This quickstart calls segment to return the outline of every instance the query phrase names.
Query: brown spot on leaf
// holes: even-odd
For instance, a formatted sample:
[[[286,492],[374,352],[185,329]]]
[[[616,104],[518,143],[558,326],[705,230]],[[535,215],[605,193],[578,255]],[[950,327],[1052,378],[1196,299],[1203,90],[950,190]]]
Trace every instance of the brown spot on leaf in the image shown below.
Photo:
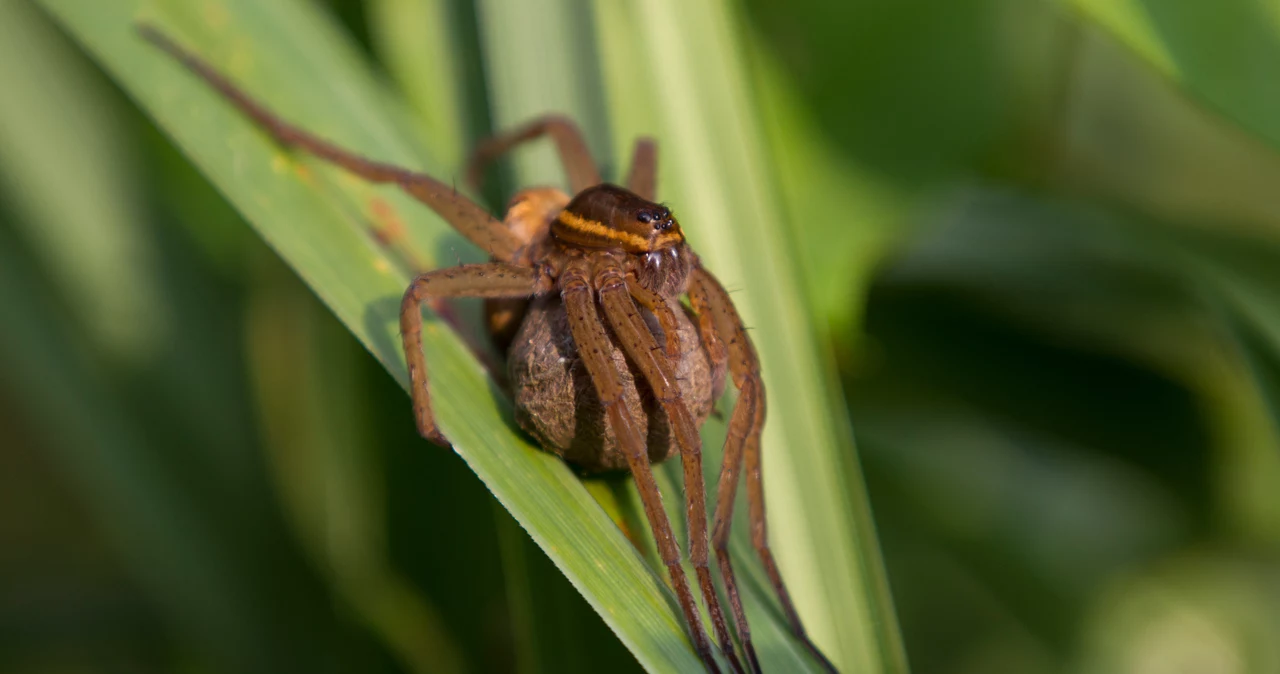
[[[369,206],[373,224],[373,234],[382,246],[393,245],[403,239],[406,231],[402,220],[394,208],[385,200],[379,197],[375,197],[370,200]]]

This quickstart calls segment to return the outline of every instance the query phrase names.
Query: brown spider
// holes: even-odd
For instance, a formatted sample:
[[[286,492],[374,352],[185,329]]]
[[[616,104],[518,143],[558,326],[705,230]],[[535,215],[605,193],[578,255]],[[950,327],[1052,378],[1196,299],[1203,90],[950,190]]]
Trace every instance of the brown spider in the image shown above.
[[[625,188],[603,182],[576,125],[562,117],[547,117],[480,145],[469,167],[468,178],[476,184],[485,164],[519,144],[547,135],[556,142],[574,197],[553,188],[527,189],[515,197],[503,223],[449,186],[426,175],[366,159],[282,121],[205,62],[150,26],[139,26],[140,33],[200,77],[283,145],[303,150],[375,183],[394,183],[432,209],[492,258],[490,263],[462,265],[418,274],[403,296],[400,322],[418,431],[434,443],[449,445],[433,420],[421,339],[421,304],[454,296],[486,298],[491,336],[507,354],[518,423],[550,450],[586,471],[629,470],[636,481],[649,522],[697,652],[709,672],[719,672],[650,465],[678,452],[683,463],[692,564],[720,646],[735,672],[743,672],[711,576],[699,429],[723,388],[726,366],[739,392],[725,442],[712,541],[741,647],[751,671],[760,672],[728,550],[733,506],[739,474],[745,461],[752,540],[795,636],[828,671],[836,671],[806,635],[768,546],[759,443],[765,418],[765,395],[756,352],[724,287],[700,264],[670,210],[654,201],[657,145],[649,138],[638,141]],[[692,313],[679,302],[681,294],[689,297]]]

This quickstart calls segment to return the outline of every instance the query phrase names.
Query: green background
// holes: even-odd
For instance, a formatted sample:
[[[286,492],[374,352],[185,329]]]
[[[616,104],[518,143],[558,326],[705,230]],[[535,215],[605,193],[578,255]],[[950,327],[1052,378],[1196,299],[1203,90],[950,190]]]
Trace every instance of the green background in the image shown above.
[[[760,344],[771,403],[766,463],[773,542],[811,633],[847,672],[1280,672],[1280,235],[1280,3],[1273,0],[886,0],[774,2],[411,0],[248,1],[0,0],[0,667],[7,671],[699,671],[645,543],[638,554],[614,525],[644,531],[625,480],[580,480],[509,427],[507,403],[441,323],[428,319],[428,358],[456,455],[416,439],[395,346],[394,308],[410,268],[478,260],[476,252],[411,201],[282,152],[130,32],[135,18],[158,22],[292,119],[370,154],[452,178],[475,139],[550,109],[579,118],[608,175],[625,162],[635,134],[654,133],[661,143],[660,196],[672,204],[699,252],[732,289]],[[785,633],[739,525],[732,550],[744,562],[749,610],[767,672],[811,666]],[[495,208],[514,185],[561,181],[548,149],[524,151],[484,191]],[[404,224],[414,261],[381,249],[369,234],[387,211]],[[724,430],[715,421],[703,433],[712,470]],[[665,467],[662,487],[678,495],[678,470]]]

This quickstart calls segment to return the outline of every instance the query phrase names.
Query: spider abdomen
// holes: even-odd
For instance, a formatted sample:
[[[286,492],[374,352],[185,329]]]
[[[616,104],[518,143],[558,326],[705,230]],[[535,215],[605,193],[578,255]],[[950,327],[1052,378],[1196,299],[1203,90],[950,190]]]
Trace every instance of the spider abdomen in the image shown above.
[[[551,294],[534,299],[508,352],[508,367],[517,423],[546,449],[586,472],[626,471],[628,467],[586,368],[578,357],[562,301],[557,295]],[[656,463],[678,454],[667,417],[644,380],[628,362],[622,349],[614,342],[611,357],[622,379],[624,401],[647,443],[650,461]],[[674,306],[679,330],[681,356],[676,363],[678,383],[682,397],[700,426],[713,408],[711,368],[696,328],[680,307]],[[663,333],[657,319],[644,310],[641,312],[658,342],[663,343]]]

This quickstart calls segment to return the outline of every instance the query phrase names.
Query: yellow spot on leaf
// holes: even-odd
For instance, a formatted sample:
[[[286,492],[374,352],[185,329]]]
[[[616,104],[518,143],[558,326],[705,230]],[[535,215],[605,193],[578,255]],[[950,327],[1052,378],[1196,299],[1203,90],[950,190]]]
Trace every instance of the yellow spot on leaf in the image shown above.
[[[238,80],[246,80],[253,67],[252,45],[247,38],[239,38],[235,42],[228,59],[228,71]]]
[[[229,14],[225,6],[220,2],[206,2],[203,7],[203,16],[206,23],[209,27],[217,31],[225,29],[229,23]]]
[[[382,245],[393,245],[405,236],[405,227],[397,212],[388,202],[381,198],[375,197],[369,202],[369,207],[374,223],[374,234]]]

